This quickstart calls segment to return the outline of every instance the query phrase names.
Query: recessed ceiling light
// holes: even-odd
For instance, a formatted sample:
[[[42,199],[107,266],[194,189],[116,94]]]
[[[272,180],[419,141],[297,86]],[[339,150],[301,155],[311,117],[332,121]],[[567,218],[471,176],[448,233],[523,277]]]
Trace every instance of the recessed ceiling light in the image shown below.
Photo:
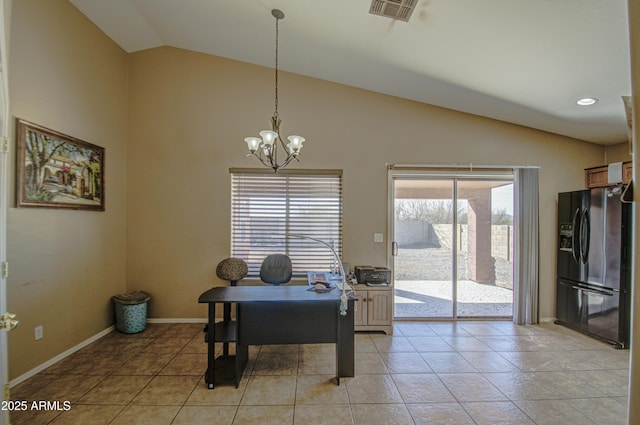
[[[576,103],[581,106],[589,106],[593,105],[598,102],[598,99],[596,98],[590,97],[586,97],[578,100]]]

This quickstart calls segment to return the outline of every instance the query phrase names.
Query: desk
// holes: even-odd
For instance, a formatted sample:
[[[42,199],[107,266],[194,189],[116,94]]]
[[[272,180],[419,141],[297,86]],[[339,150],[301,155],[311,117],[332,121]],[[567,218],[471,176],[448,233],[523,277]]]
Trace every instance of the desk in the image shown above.
[[[198,303],[208,303],[208,328],[207,332],[208,360],[205,380],[211,390],[220,381],[234,380],[237,388],[247,362],[249,345],[284,344],[336,343],[336,381],[340,385],[340,377],[354,376],[354,299],[350,298],[346,316],[340,316],[339,310],[341,293],[338,289],[325,293],[308,292],[308,286],[234,286],[213,288],[200,295]],[[216,303],[236,303],[236,320],[215,323],[215,307]],[[229,343],[236,342],[236,356],[230,356],[226,353],[215,359],[215,342]]]

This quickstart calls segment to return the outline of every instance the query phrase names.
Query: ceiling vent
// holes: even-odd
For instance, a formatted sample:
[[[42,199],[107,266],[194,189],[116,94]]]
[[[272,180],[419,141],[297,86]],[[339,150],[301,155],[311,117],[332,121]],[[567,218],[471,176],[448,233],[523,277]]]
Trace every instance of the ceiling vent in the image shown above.
[[[419,0],[372,0],[370,11],[368,11],[372,14],[387,17],[398,20],[408,22],[415,7]]]

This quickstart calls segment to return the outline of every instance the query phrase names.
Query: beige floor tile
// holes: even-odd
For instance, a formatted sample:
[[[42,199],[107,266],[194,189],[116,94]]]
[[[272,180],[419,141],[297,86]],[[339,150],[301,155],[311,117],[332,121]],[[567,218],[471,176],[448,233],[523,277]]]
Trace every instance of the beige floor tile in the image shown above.
[[[428,325],[436,335],[441,336],[451,335],[466,336],[470,336],[470,334],[462,328],[461,323],[455,322],[433,322]]]
[[[475,337],[471,336],[442,336],[441,338],[449,345],[459,352],[481,352],[492,351],[492,348],[485,344],[479,339]]]
[[[566,425],[581,425],[594,424],[588,418],[581,414],[578,410],[571,406],[570,402],[562,400],[521,400],[513,402],[538,425],[555,425],[559,424]]]
[[[110,425],[170,425],[178,413],[180,406],[138,406],[130,405],[125,408],[115,419]]]
[[[334,375],[308,375],[306,376],[298,376],[297,381],[295,401],[296,405],[307,404],[319,405],[320,404],[348,404],[349,400],[345,383],[336,386]]]
[[[576,399],[568,401],[574,408],[578,410],[596,424],[609,425],[625,425],[627,422],[627,416],[626,407],[613,398],[592,398],[588,399]]]
[[[24,381],[10,390],[10,400],[30,400],[34,394],[48,385],[60,377],[60,375],[45,374],[41,373]]]
[[[238,407],[230,406],[184,406],[180,411],[174,420],[171,425],[232,425]]]
[[[428,324],[419,322],[396,322],[395,325],[396,333],[405,336],[436,336],[435,332],[431,328]]]
[[[379,353],[390,352],[416,352],[415,348],[411,345],[406,337],[402,336],[376,335],[372,335],[372,340],[376,348]]]
[[[205,323],[177,323],[173,324],[169,324],[171,325],[163,335],[163,337],[181,337],[179,338],[188,337],[194,337],[197,335],[202,335],[202,341],[204,341],[204,329]]]
[[[380,353],[382,359],[387,369],[391,374],[398,373],[433,373],[433,371],[427,364],[419,353],[388,352],[386,353]]]
[[[404,404],[355,404],[351,406],[355,425],[413,425],[414,422],[407,408]]]
[[[427,353],[421,353],[422,357],[430,368],[436,373],[454,373],[477,372],[479,371],[460,354],[456,352],[431,352]]]
[[[74,403],[98,384],[105,377],[92,375],[67,375],[59,378],[35,393],[32,400],[65,401],[69,401]]]
[[[416,351],[421,352],[450,352],[455,350],[440,337],[436,336],[437,337],[407,337],[407,339],[415,349]]]
[[[51,374],[58,375],[72,373],[75,368],[89,360],[93,357],[93,353],[86,352],[77,352],[65,358],[44,370],[39,375]]]
[[[294,408],[293,406],[239,406],[233,425],[289,425],[293,424]]]
[[[498,335],[504,335],[503,331],[492,323],[470,322],[459,322],[458,327],[467,332],[471,335],[477,336]]]
[[[142,351],[149,353],[171,353],[176,354],[182,350],[191,340],[191,338],[186,338],[173,337],[169,338],[158,338],[153,341],[146,346]]]
[[[78,401],[81,404],[113,404],[120,405],[127,404],[150,382],[152,378],[148,376],[110,376],[105,379]]]
[[[208,346],[204,340],[204,333],[202,336],[198,335],[189,341],[182,349],[179,353],[187,353],[202,354],[206,355],[208,350]]]
[[[520,370],[517,367],[497,353],[493,352],[463,352],[458,353],[477,370],[481,372],[515,372]]]
[[[350,403],[403,403],[402,398],[390,376],[381,374],[377,375],[357,375],[352,378],[345,379],[348,394]]]
[[[37,410],[28,410],[24,411],[19,410],[15,411],[10,411],[10,417],[11,425],[44,425],[48,424],[58,416],[62,413],[58,411],[45,410],[41,411]]]
[[[459,403],[430,403],[426,404],[411,404],[407,405],[409,411],[413,418],[416,425],[475,425],[475,423],[462,407]]]
[[[517,424],[520,425],[536,425],[529,417],[514,404],[510,402],[469,402],[461,404],[463,407],[473,419],[477,425]]]
[[[293,406],[295,401],[296,381],[296,376],[251,376],[248,383],[241,401],[241,405],[289,405]]]
[[[533,373],[518,372],[515,373],[512,372],[508,373],[488,373],[483,375],[500,390],[504,394],[511,400],[529,400],[552,399],[557,396],[546,387],[537,382]]]
[[[374,374],[385,374],[389,372],[385,365],[379,353],[375,352],[365,352],[361,353],[355,353],[355,375]]]
[[[499,350],[499,354],[522,371],[528,372],[532,372],[540,370],[550,370],[551,367],[556,356],[555,353],[549,352],[542,352],[528,351],[524,352],[518,351],[507,351]]]
[[[369,333],[356,333],[354,340],[354,350],[356,353],[367,352],[377,352],[375,345],[373,342]]]
[[[324,353],[328,355],[336,353],[336,344],[330,343],[320,343],[318,344],[306,344],[300,345],[299,352],[302,353]]]
[[[353,425],[353,420],[351,410],[348,404],[338,405],[331,404],[319,405],[295,405],[294,418],[294,425]]]
[[[265,352],[261,351],[256,360],[252,372],[253,375],[295,375],[298,371],[298,352]]]
[[[207,357],[199,354],[177,354],[159,374],[162,375],[184,375],[199,376],[204,375],[207,368]]]
[[[447,388],[435,374],[396,374],[391,376],[399,392],[405,403],[429,403],[436,402],[441,403],[452,402],[456,402],[456,400]]]
[[[260,346],[260,353],[298,353],[300,349],[300,344],[280,344],[278,345],[266,345]]]
[[[50,424],[55,425],[76,425],[80,424],[85,425],[108,425],[125,407],[121,405],[76,405],[78,404],[72,406],[71,410],[62,413]]]
[[[157,353],[153,354],[145,353],[140,353],[135,355],[114,372],[115,375],[157,375],[161,370],[167,366],[170,361],[174,358],[175,354],[169,353]]]
[[[588,382],[596,387],[607,396],[614,397],[625,397],[628,395],[629,383],[629,375],[628,370],[597,370],[595,371],[586,371],[576,372],[581,379]]]
[[[193,391],[187,400],[185,405],[198,405],[235,406],[239,405],[247,385],[248,379],[243,377],[238,388],[233,385],[220,385],[213,389],[209,389],[202,376]]]
[[[107,356],[103,357],[94,357],[87,360],[73,369],[72,373],[76,375],[99,375],[106,376],[123,365],[125,361],[122,357],[116,356]]]
[[[308,375],[313,374],[324,375],[331,374],[335,376],[336,370],[336,358],[335,349],[331,352],[323,351],[302,351],[299,356],[298,370],[298,374]]]
[[[576,398],[599,397],[605,397],[605,394],[599,390],[596,386],[591,385],[580,377],[581,372],[560,371],[555,372],[534,372],[532,375],[536,382],[547,388],[558,396],[558,398]]]
[[[183,405],[188,398],[192,393],[195,387],[200,381],[199,377],[191,376],[156,376],[152,381],[148,383],[144,389],[135,397],[131,403],[135,405]]]
[[[458,374],[439,374],[440,379],[459,402],[469,401],[498,401],[507,400],[506,396],[502,393],[488,380],[479,374],[464,373]]]

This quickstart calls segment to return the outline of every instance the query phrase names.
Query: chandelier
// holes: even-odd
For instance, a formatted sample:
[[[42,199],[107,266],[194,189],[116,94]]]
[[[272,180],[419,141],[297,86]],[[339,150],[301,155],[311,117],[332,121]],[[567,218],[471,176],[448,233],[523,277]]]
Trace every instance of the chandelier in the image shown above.
[[[280,135],[280,130],[281,120],[278,113],[278,50],[279,20],[284,18],[284,13],[278,9],[274,9],[270,12],[276,20],[275,57],[275,110],[271,120],[272,129],[260,131],[260,137],[248,137],[244,139],[247,144],[250,153],[246,156],[252,155],[256,156],[261,162],[264,165],[271,168],[276,172],[290,163],[293,159],[297,160],[305,138],[297,135],[288,136],[289,143],[285,145],[285,143]],[[279,164],[278,162],[278,144],[282,147],[287,157]]]

